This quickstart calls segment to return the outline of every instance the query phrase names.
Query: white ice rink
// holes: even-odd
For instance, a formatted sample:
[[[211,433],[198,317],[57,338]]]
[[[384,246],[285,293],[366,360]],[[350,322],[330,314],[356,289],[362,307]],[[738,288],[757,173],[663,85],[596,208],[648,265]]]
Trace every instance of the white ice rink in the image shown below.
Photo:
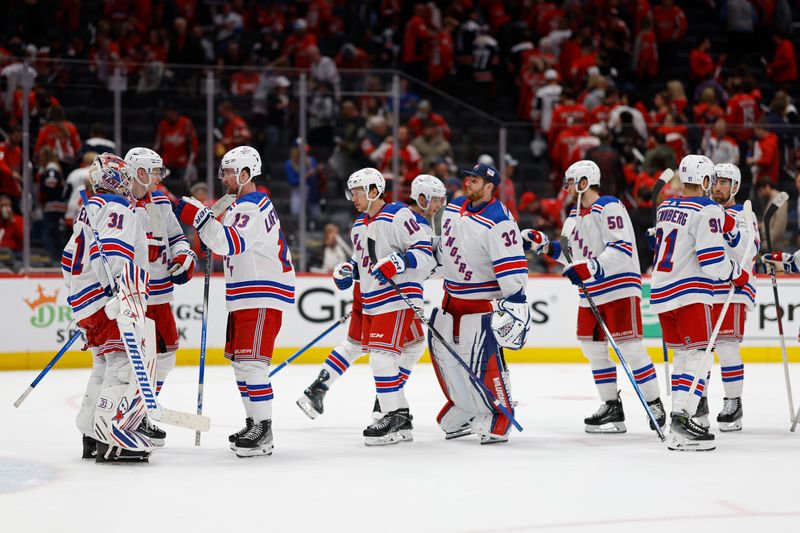
[[[193,447],[194,433],[170,426],[166,447],[158,450],[147,465],[100,465],[80,459],[80,436],[73,423],[89,370],[54,370],[18,410],[11,404],[35,376],[36,372],[0,372],[0,532],[39,531],[160,531],[279,532],[291,531],[512,532],[537,531],[581,532],[686,531],[800,531],[800,432],[791,434],[781,366],[751,364],[746,367],[744,432],[717,435],[718,450],[705,453],[670,453],[646,427],[645,415],[627,381],[622,384],[628,435],[585,435],[582,420],[599,406],[587,365],[518,365],[512,368],[513,396],[520,402],[516,413],[526,431],[512,434],[510,443],[481,447],[475,436],[447,442],[433,420],[443,401],[430,364],[417,366],[407,389],[415,424],[414,443],[366,448],[360,433],[368,422],[374,394],[368,366],[357,365],[330,390],[323,417],[310,421],[293,403],[314,378],[317,366],[290,366],[274,379],[274,456],[239,460],[228,448],[226,435],[242,427],[244,416],[230,367],[210,367],[206,377],[205,411],[213,420],[200,448]],[[195,412],[196,368],[179,367],[169,378],[161,398],[167,407]],[[721,407],[722,393],[716,366],[711,391],[712,421]]]

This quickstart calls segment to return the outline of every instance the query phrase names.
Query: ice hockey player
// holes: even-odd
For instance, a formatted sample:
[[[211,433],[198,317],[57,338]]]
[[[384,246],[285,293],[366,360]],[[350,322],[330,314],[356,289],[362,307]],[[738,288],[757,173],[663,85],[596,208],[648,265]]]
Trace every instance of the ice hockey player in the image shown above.
[[[304,392],[296,404],[312,419],[322,414],[324,397],[332,385],[349,369],[350,365],[362,355],[361,336],[362,312],[361,293],[355,258],[349,261],[338,264],[334,269],[334,280],[339,290],[346,290],[353,285],[353,296],[352,313],[349,323],[347,337],[344,342],[334,348],[323,364],[316,380]],[[414,201],[409,207],[414,214],[417,222],[426,232],[432,240],[436,237],[431,225],[437,213],[443,206],[447,191],[440,179],[430,175],[423,174],[416,177],[411,184],[411,196]],[[424,351],[425,343],[419,343],[403,351],[399,359],[399,368],[403,385],[408,380],[412,367]],[[380,418],[382,414],[377,396],[372,414],[376,418]]]
[[[257,191],[255,179],[261,175],[262,165],[259,153],[248,145],[229,150],[222,158],[218,174],[227,192],[238,198],[225,214],[221,223],[214,218],[212,211],[194,198],[183,197],[175,210],[181,222],[193,225],[202,241],[213,252],[224,256],[224,270],[226,285],[226,307],[228,312],[225,355],[231,362],[246,414],[245,428],[229,436],[231,447],[239,457],[270,455],[273,449],[272,416],[273,393],[269,377],[269,371],[275,339],[281,327],[282,311],[294,305],[295,275],[291,255],[274,206],[266,194]]]
[[[143,147],[137,147],[128,151],[125,157],[127,167],[138,189],[145,191],[140,197],[136,197],[136,213],[147,235],[150,284],[150,294],[148,302],[147,315],[155,324],[157,361],[156,380],[156,394],[160,392],[168,374],[175,367],[179,338],[175,320],[170,303],[173,299],[173,284],[184,284],[192,277],[197,259],[172,210],[172,204],[162,192],[155,190],[165,175],[162,158],[153,150]],[[163,446],[167,434],[146,416],[139,431],[148,436],[155,446]]]
[[[146,306],[148,253],[145,234],[133,207],[133,194],[144,194],[144,187],[132,181],[125,161],[114,154],[104,153],[95,157],[89,171],[90,182],[95,193],[80,210],[73,228],[73,233],[62,255],[62,269],[74,318],[82,330],[92,354],[92,370],[76,423],[83,436],[83,458],[96,458],[97,462],[147,460],[153,448],[151,441],[139,430],[146,412],[137,381],[131,374],[131,368],[116,319],[127,319],[120,312],[121,305],[130,305],[143,319]],[[91,210],[113,280],[109,280],[90,226],[86,210]],[[123,304],[114,293],[114,286],[129,296]]]
[[[572,262],[568,261],[559,243],[550,244],[546,235],[536,230],[525,230],[522,237],[531,244],[536,253],[546,252],[565,265],[564,275],[575,284],[584,283],[620,350],[633,371],[634,377],[660,426],[666,425],[666,413],[660,398],[656,371],[642,341],[641,294],[641,275],[633,226],[626,209],[617,197],[600,195],[601,170],[593,161],[583,160],[572,164],[566,171],[564,186],[577,205],[570,216],[577,217],[575,227],[569,239]],[[615,362],[610,358],[607,339],[581,290],[577,323],[577,336],[584,354],[588,360],[602,403],[598,411],[584,420],[586,433],[626,433],[625,417],[617,386],[617,370]]]
[[[501,180],[499,172],[491,166],[478,162],[472,169],[461,173],[465,177],[466,195],[455,199],[446,206],[442,218],[442,232],[438,253],[444,279],[445,294],[440,308],[434,308],[430,323],[472,369],[492,394],[513,414],[510,385],[502,348],[518,349],[523,346],[529,329],[530,311],[525,294],[528,278],[528,270],[518,226],[495,194]],[[511,422],[473,382],[448,350],[429,333],[429,346],[438,379],[447,401],[436,418],[447,440],[475,433],[479,435],[481,444],[507,442]]]
[[[387,281],[392,280],[403,293],[418,306],[423,302],[422,283],[434,268],[431,240],[410,209],[402,203],[388,203],[384,202],[385,181],[383,175],[374,168],[364,168],[354,173],[348,178],[346,195],[360,213],[354,224],[351,234],[354,249],[353,268],[360,280],[363,312],[361,341],[364,350],[370,354],[370,362],[382,416],[363,431],[366,446],[385,445],[412,440],[412,418],[405,395],[401,366],[405,356],[416,361],[424,347],[422,326],[414,312]]]
[[[692,420],[706,384],[704,379],[709,369],[703,357],[711,334],[715,285],[718,280],[732,282],[737,288],[745,287],[749,280],[748,272],[726,254],[724,233],[732,233],[736,221],[707,195],[715,178],[714,165],[706,156],[688,155],[680,162],[679,175],[684,187],[684,196],[667,199],[658,206],[655,231],[656,245],[650,301],[651,309],[658,315],[666,346],[675,350],[672,380],[673,398],[668,449],[682,451],[702,451],[715,449],[714,435],[705,427]],[[697,389],[689,396],[692,383],[699,374]]]
[[[749,282],[742,287],[736,289],[733,299],[723,320],[716,342],[715,350],[720,362],[724,399],[723,408],[716,418],[721,432],[742,430],[741,420],[743,415],[742,396],[744,377],[744,367],[740,352],[740,344],[743,338],[746,314],[754,308],[756,288]],[[729,163],[715,164],[715,181],[712,187],[712,199],[726,210],[724,241],[727,255],[752,274],[755,262],[756,253],[760,246],[757,227],[748,228],[741,204],[736,203],[735,196],[739,190],[741,179],[739,167]],[[712,324],[717,322],[731,284],[718,280],[715,284]],[[709,427],[708,386],[707,383],[694,418],[699,424]],[[748,235],[755,240],[755,245],[748,257],[743,257],[747,247]]]

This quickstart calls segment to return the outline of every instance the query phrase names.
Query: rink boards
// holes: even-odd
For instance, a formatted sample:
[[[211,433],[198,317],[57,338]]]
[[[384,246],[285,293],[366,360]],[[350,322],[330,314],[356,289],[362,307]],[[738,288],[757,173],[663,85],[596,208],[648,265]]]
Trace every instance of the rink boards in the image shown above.
[[[69,336],[71,311],[67,303],[62,278],[56,275],[0,276],[0,294],[2,298],[2,343],[0,347],[0,370],[42,368]],[[509,362],[584,362],[575,338],[575,326],[578,298],[576,290],[563,277],[543,275],[530,277],[527,293],[531,306],[532,332],[524,349],[506,354]],[[295,308],[284,313],[281,332],[276,341],[275,362],[284,360],[322,332],[337,318],[350,309],[351,291],[338,292],[329,276],[298,275]],[[748,314],[743,355],[745,362],[777,362],[781,360],[774,301],[769,277],[758,278],[756,308]],[[180,337],[178,364],[197,364],[200,340],[203,284],[202,276],[197,275],[188,284],[176,287],[173,305]],[[224,363],[222,352],[225,335],[224,281],[221,275],[211,279],[207,361],[210,365]],[[800,326],[800,277],[780,277],[779,287],[790,361],[800,361],[797,333]],[[649,281],[645,278],[643,306],[644,335],[654,361],[663,360],[659,323],[648,307]],[[300,357],[296,363],[321,363],[331,349],[344,338],[347,326],[342,326]],[[443,292],[441,280],[429,280],[425,286],[426,306],[429,310],[441,301]],[[76,351],[67,353],[58,364],[63,367],[81,367],[90,365],[87,352]]]

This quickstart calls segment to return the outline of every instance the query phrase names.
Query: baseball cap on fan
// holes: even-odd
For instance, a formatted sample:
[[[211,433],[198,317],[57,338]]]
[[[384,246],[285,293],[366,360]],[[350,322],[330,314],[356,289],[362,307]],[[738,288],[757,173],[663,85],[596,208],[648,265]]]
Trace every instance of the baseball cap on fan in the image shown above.
[[[462,170],[459,174],[461,177],[472,176],[478,177],[497,186],[501,183],[501,178],[499,172],[492,166],[481,163],[477,163],[471,170]]]

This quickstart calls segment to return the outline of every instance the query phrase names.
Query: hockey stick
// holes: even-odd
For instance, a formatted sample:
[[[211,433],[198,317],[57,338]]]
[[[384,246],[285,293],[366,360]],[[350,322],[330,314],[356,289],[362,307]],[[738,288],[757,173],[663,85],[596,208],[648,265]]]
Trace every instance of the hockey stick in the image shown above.
[[[613,338],[605,322],[587,288],[584,282],[580,281],[579,286],[597,321],[603,331],[606,338],[612,347],[625,371],[635,391],[660,439],[663,443],[665,440],[665,436],[661,428],[635,379],[631,368],[622,354],[620,349],[616,342]],[[577,223],[574,218],[568,218],[563,226],[560,240],[562,253],[564,253],[569,263],[572,261],[571,252],[569,246],[569,236],[572,232],[574,227]]]
[[[204,376],[207,340],[207,331],[208,305],[210,289],[210,280],[213,263],[213,254],[210,249],[206,249],[206,260],[204,274],[203,309],[202,313],[200,353],[198,382],[197,405],[197,409],[196,414],[201,417],[203,409],[204,385]],[[235,195],[227,194],[216,201],[211,208],[214,217],[217,217],[228,209],[235,199]],[[201,436],[201,432],[197,431],[195,437],[195,446],[200,446]]]
[[[707,376],[710,369],[713,364],[713,352],[716,340],[729,307],[735,294],[736,287],[731,281],[731,286],[729,290],[719,316],[715,324],[707,346],[698,366],[683,406],[683,410],[688,412],[687,407],[693,394],[694,394],[702,376]],[[755,241],[752,228],[753,215],[752,206],[750,200],[746,200],[743,205],[743,212],[747,220],[748,234],[747,236],[748,240],[743,256],[744,260],[752,253]]]
[[[137,380],[142,398],[149,414],[154,420],[177,426],[200,431],[207,431],[210,427],[210,419],[208,418],[165,408],[159,405],[157,398],[146,371],[137,334],[134,326],[117,320],[117,324],[132,368],[132,372]],[[100,261],[109,284],[116,296],[119,290],[111,273],[107,258],[89,206],[89,202],[85,189],[81,189],[80,193],[87,217],[87,223],[92,233],[92,237],[99,251]]]
[[[796,429],[797,422],[794,413],[794,406],[790,378],[786,345],[782,319],[783,315],[779,301],[779,295],[777,285],[777,278],[774,265],[770,265],[770,274],[774,300],[775,304],[778,329],[779,334],[786,389],[792,426],[791,431]],[[775,214],[789,198],[788,192],[781,192],[772,201],[768,206],[765,212],[763,220],[765,235],[767,243],[767,249],[771,252],[773,251],[771,239],[770,225]]]
[[[430,332],[447,350],[455,359],[460,366],[466,371],[470,380],[477,389],[490,400],[491,403],[505,415],[516,429],[521,432],[524,431],[522,427],[515,419],[508,408],[502,403],[497,398],[475,374],[454,349],[434,327],[430,323],[425,316],[423,310],[419,308],[406,296],[392,279],[387,279],[389,284],[412,310],[423,324],[427,327]],[[373,266],[377,263],[375,248],[374,230],[372,232],[372,227],[368,226],[368,251],[370,260]]]
[[[336,321],[328,328],[286,360],[272,370],[269,375],[270,378],[276,374],[286,366],[292,362],[313,346],[319,341],[348,320],[352,314],[352,310]]]
[[[30,385],[14,403],[14,407],[18,408],[21,404],[33,390],[43,378],[81,335],[81,332],[78,328],[66,342],[59,351],[33,381]]]
[[[664,187],[674,177],[674,172],[670,167],[663,171],[658,180],[653,186],[651,199],[653,212],[654,228],[657,223],[658,197]],[[671,377],[668,350],[662,334],[662,351],[664,363],[664,375],[666,394],[671,395]]]

